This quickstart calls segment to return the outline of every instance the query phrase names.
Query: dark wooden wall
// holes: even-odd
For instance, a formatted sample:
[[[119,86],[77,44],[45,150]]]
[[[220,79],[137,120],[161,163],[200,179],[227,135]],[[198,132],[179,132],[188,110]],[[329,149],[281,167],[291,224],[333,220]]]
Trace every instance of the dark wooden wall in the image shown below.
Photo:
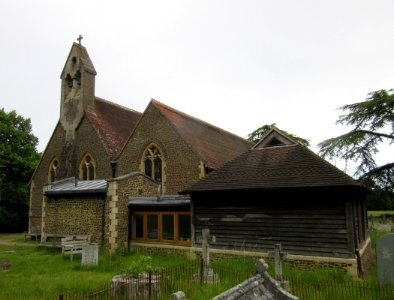
[[[192,221],[195,232],[195,245],[199,246],[201,241],[200,237],[202,228],[209,228],[211,233],[215,238],[211,244],[211,248],[264,251],[273,249],[274,244],[281,243],[284,250],[292,254],[310,255],[336,257],[354,257],[354,230],[352,217],[346,209],[346,203],[352,195],[339,191],[324,190],[320,191],[316,190],[308,191],[302,190],[253,192],[249,191],[241,192],[232,192],[200,193],[192,194],[192,205],[193,217]]]

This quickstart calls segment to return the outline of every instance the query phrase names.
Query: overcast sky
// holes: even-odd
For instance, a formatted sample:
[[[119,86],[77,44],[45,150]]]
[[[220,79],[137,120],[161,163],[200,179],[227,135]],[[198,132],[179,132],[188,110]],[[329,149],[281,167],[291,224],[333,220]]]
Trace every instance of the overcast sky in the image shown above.
[[[275,123],[282,129],[311,140],[314,151],[319,142],[344,132],[345,128],[335,124],[340,112],[337,108],[346,104],[363,101],[370,91],[394,88],[394,0],[309,0],[203,1],[130,1],[70,0],[66,1],[48,0],[0,0],[0,35],[1,39],[0,104],[7,111],[15,110],[20,114],[31,119],[34,133],[40,140],[38,150],[43,151],[59,118],[60,102],[60,75],[72,44],[80,34],[96,69],[96,95],[141,112],[145,109],[151,98],[244,137],[259,126]]]

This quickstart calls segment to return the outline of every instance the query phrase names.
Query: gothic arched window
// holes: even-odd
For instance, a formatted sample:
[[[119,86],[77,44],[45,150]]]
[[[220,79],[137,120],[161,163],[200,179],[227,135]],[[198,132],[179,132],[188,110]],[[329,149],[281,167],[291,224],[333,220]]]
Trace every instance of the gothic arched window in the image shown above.
[[[79,178],[82,180],[94,180],[96,176],[96,165],[93,158],[92,157],[88,152],[83,158],[80,165],[79,172]]]
[[[53,158],[51,162],[49,167],[48,178],[48,182],[51,183],[57,180],[58,174],[59,164],[59,160],[57,158]]]
[[[150,145],[145,151],[143,157],[143,162],[144,172],[145,174],[158,182],[162,182],[163,178],[163,170],[162,155],[159,149],[154,145]]]

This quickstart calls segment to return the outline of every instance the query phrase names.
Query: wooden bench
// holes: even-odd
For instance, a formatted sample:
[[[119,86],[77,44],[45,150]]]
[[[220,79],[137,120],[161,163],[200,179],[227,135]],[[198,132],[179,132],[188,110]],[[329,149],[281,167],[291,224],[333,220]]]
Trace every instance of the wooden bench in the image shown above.
[[[61,239],[66,237],[69,235],[61,234],[44,234],[42,237],[41,241],[40,246],[44,247],[55,248],[60,248],[62,247],[61,243]]]
[[[68,236],[61,239],[62,254],[65,255],[70,255],[70,259],[73,260],[73,255],[76,254],[82,254],[83,248],[83,246],[88,244],[90,241],[90,235],[77,235],[73,236]]]
[[[32,240],[33,236],[35,240],[38,241],[41,236],[41,230],[40,226],[32,226],[30,229],[30,231],[25,231],[24,234],[24,239],[27,240]]]

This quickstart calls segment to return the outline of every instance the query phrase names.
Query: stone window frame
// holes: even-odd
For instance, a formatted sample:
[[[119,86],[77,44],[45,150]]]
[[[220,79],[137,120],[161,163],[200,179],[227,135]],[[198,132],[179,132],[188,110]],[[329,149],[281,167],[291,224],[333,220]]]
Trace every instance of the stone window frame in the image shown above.
[[[96,170],[97,166],[95,160],[93,156],[90,152],[86,152],[81,160],[79,167],[79,179],[82,180],[92,180],[96,179]],[[91,166],[93,169],[93,178],[91,178]],[[84,168],[86,168],[86,173],[84,173]],[[86,177],[84,176],[85,174],[86,176]]]
[[[191,234],[189,240],[179,240],[179,216],[186,215],[191,217],[191,213],[183,211],[164,211],[166,212],[158,211],[137,211],[133,213],[131,220],[131,237],[133,241],[139,242],[150,243],[171,244],[187,246],[191,246],[192,243],[191,238],[192,240]],[[163,239],[163,215],[170,215],[174,216],[174,240]],[[153,215],[158,217],[158,239],[148,239],[148,215]],[[143,216],[143,238],[136,238],[136,225],[135,227],[136,220],[136,216]]]
[[[59,171],[60,163],[59,159],[57,157],[53,157],[49,165],[48,172],[48,183],[51,183],[57,181],[57,176]]]
[[[164,153],[164,151],[162,151],[162,147],[159,146],[155,143],[150,143],[145,147],[141,157],[140,164],[140,169],[142,173],[151,178],[160,184],[161,184],[161,188],[163,193],[165,193],[166,189],[166,159]],[[152,161],[151,170],[151,175],[147,175],[145,168],[145,161],[148,156],[148,155],[152,155],[149,150],[153,148],[156,148],[158,153],[161,160],[161,183],[160,181],[156,181],[154,177],[154,173],[155,167],[154,160]]]

